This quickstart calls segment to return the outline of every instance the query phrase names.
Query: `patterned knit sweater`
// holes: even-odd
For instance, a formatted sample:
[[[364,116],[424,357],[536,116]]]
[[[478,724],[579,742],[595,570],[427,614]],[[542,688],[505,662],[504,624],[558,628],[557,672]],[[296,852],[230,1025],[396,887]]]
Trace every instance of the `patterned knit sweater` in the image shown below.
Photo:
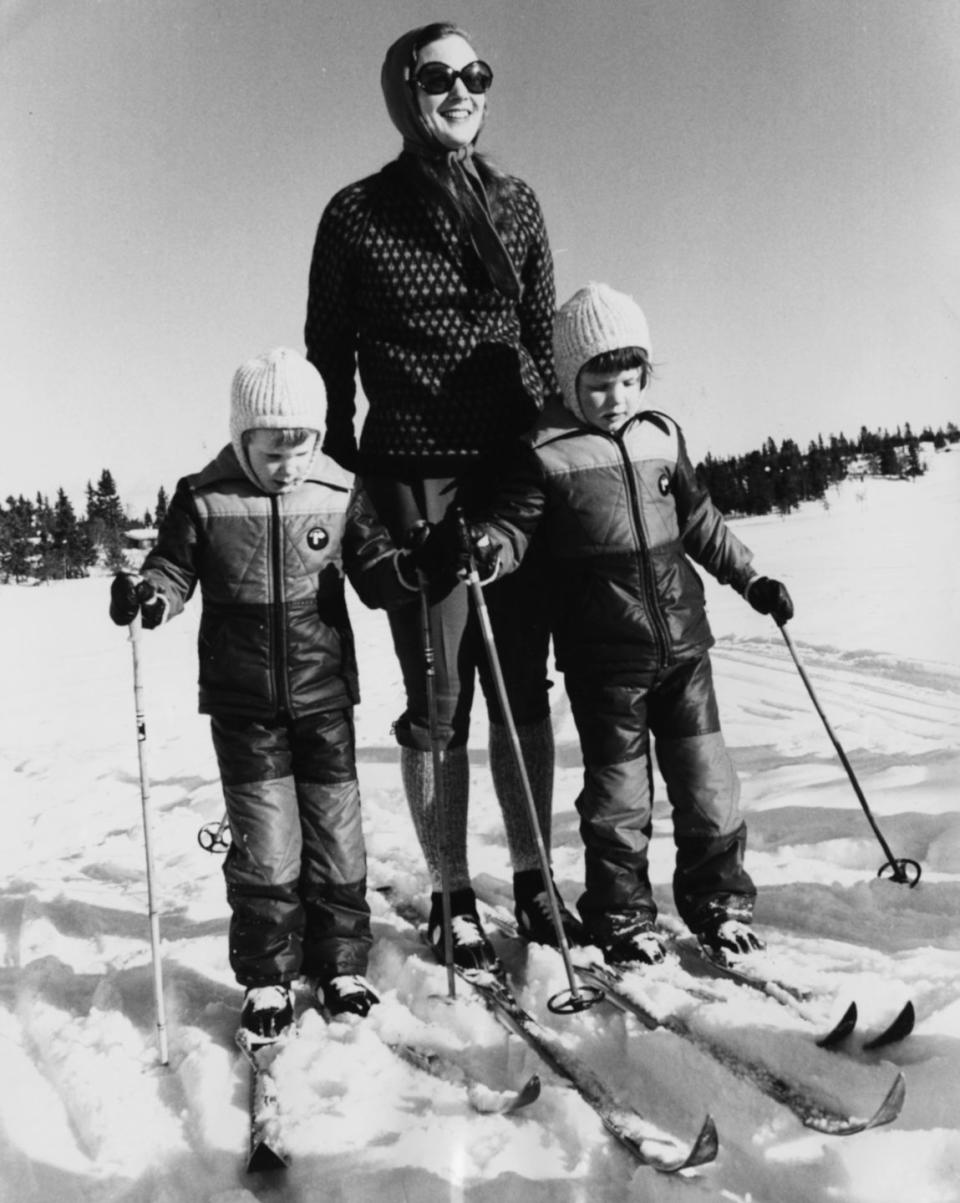
[[[323,375],[328,395],[326,452],[350,470],[391,475],[447,475],[507,445],[531,426],[546,398],[559,395],[552,363],[551,332],[555,301],[553,266],[541,209],[532,188],[512,178],[498,229],[520,275],[524,292],[516,303],[494,290],[468,238],[459,231],[445,206],[412,184],[402,157],[379,172],[336,193],[321,217],[311,265],[305,339],[308,358]],[[369,407],[357,452],[354,425],[357,368]]]

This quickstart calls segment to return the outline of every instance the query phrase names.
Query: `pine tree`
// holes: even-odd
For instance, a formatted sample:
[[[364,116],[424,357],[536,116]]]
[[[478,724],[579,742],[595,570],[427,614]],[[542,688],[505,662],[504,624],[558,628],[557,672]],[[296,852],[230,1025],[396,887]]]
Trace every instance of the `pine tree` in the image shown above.
[[[747,514],[762,515],[772,512],[774,501],[773,494],[772,467],[765,453],[755,452],[750,453],[742,460],[745,495],[744,509]]]
[[[3,573],[5,582],[11,579],[18,582],[26,579],[31,573],[32,559],[33,506],[21,495],[16,499],[8,495],[7,502],[7,509],[2,515],[3,521],[0,530],[0,569]]]
[[[87,489],[87,512],[86,533],[92,545],[101,550],[105,565],[112,571],[119,571],[127,566],[124,548],[124,534],[128,524],[112,475],[108,469],[103,469],[95,491],[88,482]]]
[[[878,462],[878,470],[881,475],[888,476],[897,476],[902,475],[895,441],[887,434],[883,439]]]
[[[49,554],[53,570],[51,574],[61,579],[85,577],[88,569],[96,561],[96,552],[83,525],[78,522],[72,505],[64,490],[60,487],[52,514],[51,545]]]
[[[168,500],[166,492],[162,484],[158,491],[155,509],[155,516],[154,520],[158,528],[161,525],[168,511]]]
[[[97,505],[98,515],[108,528],[122,531],[126,526],[126,520],[123,508],[116,487],[114,479],[108,469],[103,469],[97,488]]]

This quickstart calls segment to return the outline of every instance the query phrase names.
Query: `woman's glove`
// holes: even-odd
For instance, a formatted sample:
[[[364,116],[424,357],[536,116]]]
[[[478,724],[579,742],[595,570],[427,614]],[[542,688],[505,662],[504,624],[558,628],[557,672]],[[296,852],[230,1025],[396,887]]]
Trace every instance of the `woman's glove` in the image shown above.
[[[466,578],[474,565],[483,584],[496,577],[499,564],[499,549],[482,526],[473,526],[467,523],[457,509],[451,508],[439,523],[431,524],[421,521],[412,528],[408,535],[408,547],[412,561],[416,568],[430,579],[445,576]]]
[[[746,600],[759,614],[770,615],[781,626],[794,616],[794,606],[786,586],[777,580],[763,576],[752,578],[747,587],[745,593]]]
[[[161,625],[165,618],[168,606],[167,598],[156,590],[152,583],[137,575],[120,572],[114,576],[111,586],[110,618],[116,625],[129,625],[140,612],[143,629],[151,629]]]

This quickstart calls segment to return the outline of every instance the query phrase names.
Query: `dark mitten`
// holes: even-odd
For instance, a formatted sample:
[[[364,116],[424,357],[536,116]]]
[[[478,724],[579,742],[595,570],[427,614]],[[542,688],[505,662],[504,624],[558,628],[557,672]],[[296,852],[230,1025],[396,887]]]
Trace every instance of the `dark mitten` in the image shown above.
[[[140,600],[138,589],[140,578],[127,573],[119,572],[114,577],[111,586],[111,598],[109,612],[111,620],[118,625],[129,625],[140,611]]]
[[[794,614],[794,606],[786,586],[777,580],[763,576],[752,579],[747,588],[745,596],[750,605],[759,613],[772,616],[778,625],[784,625]]]
[[[410,558],[417,571],[432,579],[442,574],[452,575],[456,570],[456,551],[449,528],[444,529],[443,524],[432,524],[421,519],[407,533],[406,544]]]
[[[148,581],[136,575],[122,572],[116,574],[111,585],[110,617],[116,625],[129,625],[140,612],[143,628],[150,629],[157,627],[164,621],[167,609],[167,599]]]
[[[163,623],[166,617],[168,604],[166,597],[156,589],[150,581],[141,578],[138,588],[143,629],[154,629]]]

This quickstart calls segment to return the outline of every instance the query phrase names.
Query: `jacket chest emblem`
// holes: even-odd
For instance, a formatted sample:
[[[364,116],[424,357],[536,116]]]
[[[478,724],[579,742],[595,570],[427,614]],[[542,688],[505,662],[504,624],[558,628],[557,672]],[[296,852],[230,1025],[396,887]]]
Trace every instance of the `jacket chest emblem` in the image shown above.
[[[329,536],[326,530],[321,527],[317,526],[312,528],[307,532],[306,541],[311,550],[318,551],[324,548],[329,542]]]
[[[659,476],[658,481],[658,485],[659,491],[662,496],[667,496],[670,491],[671,482],[671,478],[670,474],[667,470],[663,470]]]

